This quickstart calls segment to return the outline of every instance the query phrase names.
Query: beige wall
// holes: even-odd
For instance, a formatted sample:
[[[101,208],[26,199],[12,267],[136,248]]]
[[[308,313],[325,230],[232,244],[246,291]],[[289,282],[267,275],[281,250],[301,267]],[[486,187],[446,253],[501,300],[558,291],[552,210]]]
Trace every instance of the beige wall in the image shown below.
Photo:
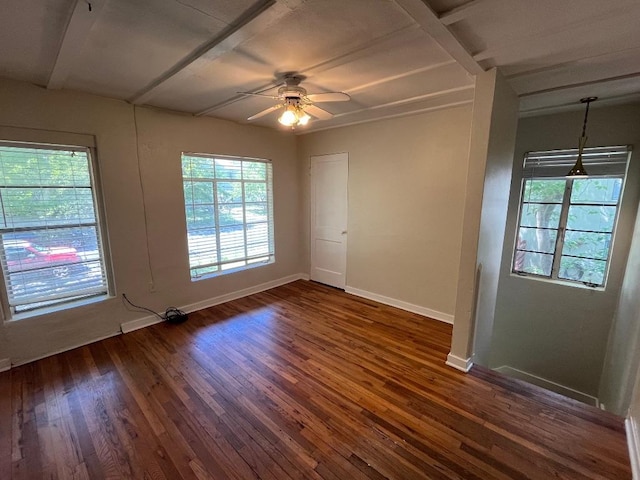
[[[264,128],[244,126],[225,121],[137,108],[139,146],[137,150],[133,107],[124,102],[81,94],[47,90],[24,83],[0,80],[0,127],[17,127],[41,130],[40,135],[48,135],[47,130],[95,135],[108,230],[107,237],[111,253],[116,297],[90,305],[32,318],[7,322],[0,326],[0,359],[8,358],[18,363],[117,333],[121,323],[143,317],[147,314],[125,310],[118,295],[125,293],[138,303],[159,310],[172,306],[183,306],[302,272],[304,267],[299,246],[300,211],[299,168],[296,156],[296,140],[293,136]],[[276,246],[276,264],[194,283],[189,280],[179,154],[182,150],[268,158],[273,160]],[[149,291],[151,276],[147,261],[147,240],[155,286],[154,294]],[[143,212],[141,181],[144,189],[148,226],[147,237]],[[141,177],[138,172],[137,151],[140,156]]]
[[[491,120],[486,152],[486,167],[485,171],[477,255],[478,275],[478,285],[474,326],[475,333],[473,351],[473,362],[487,366],[489,356],[497,298],[497,294],[509,196],[515,140],[516,136],[519,99],[502,75],[496,71],[495,82],[477,81],[476,88],[476,95],[487,94],[486,88],[493,86],[493,102],[489,111]],[[480,91],[483,85],[486,91]]]
[[[640,369],[634,378],[635,382],[632,381],[630,387],[632,391],[628,409],[626,427],[629,449],[631,467],[632,467],[633,478],[637,479],[640,474]]]
[[[637,151],[633,154],[625,187],[606,290],[582,288],[510,275],[517,216],[524,152],[577,147],[577,140],[583,120],[584,110],[566,113],[521,119],[519,123],[506,234],[503,252],[490,363],[491,367],[507,366],[592,396],[597,396],[610,330],[619,295],[638,203],[640,180],[640,158]],[[588,146],[635,144],[640,146],[640,106],[599,107],[595,103],[590,111],[588,130]]]
[[[299,138],[299,158],[304,164],[301,181],[305,189],[305,212],[309,211],[309,156],[346,152],[349,156],[347,286],[441,313],[446,318],[451,318],[454,310],[462,224],[462,216],[467,165],[471,111],[470,105],[411,116],[307,134]],[[307,216],[303,243],[305,260],[309,258],[309,221]]]
[[[510,160],[512,158],[518,107],[518,98],[499,72],[495,68],[477,76],[474,101],[469,158],[469,168],[466,179],[466,191],[464,209],[464,229],[462,234],[461,253],[457,287],[457,297],[451,349],[447,359],[448,364],[465,371],[470,368],[474,351],[480,356],[486,356],[487,345],[490,341],[495,307],[501,244],[507,207]]]

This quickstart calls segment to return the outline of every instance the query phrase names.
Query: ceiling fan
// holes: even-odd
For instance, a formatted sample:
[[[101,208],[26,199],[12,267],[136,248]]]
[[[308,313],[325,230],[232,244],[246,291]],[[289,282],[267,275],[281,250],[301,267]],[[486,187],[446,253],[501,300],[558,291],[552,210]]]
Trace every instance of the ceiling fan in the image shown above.
[[[283,79],[284,85],[278,89],[277,95],[269,95],[261,93],[243,92],[238,92],[243,95],[266,97],[279,101],[278,103],[246,119],[249,121],[255,120],[279,109],[284,109],[278,120],[282,124],[289,127],[302,126],[306,125],[312,117],[322,120],[333,118],[333,114],[315,105],[316,103],[329,102],[340,102],[350,100],[350,96],[342,92],[330,92],[311,94],[307,94],[306,89],[300,86],[301,81],[306,77],[294,74],[286,74]]]

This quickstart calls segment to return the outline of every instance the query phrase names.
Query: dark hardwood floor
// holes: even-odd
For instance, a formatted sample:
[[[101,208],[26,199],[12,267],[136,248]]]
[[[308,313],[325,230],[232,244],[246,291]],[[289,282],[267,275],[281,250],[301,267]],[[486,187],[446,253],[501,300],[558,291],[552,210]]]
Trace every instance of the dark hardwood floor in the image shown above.
[[[476,367],[467,375],[445,366],[451,335],[451,326],[309,282],[301,281],[192,314],[183,325],[161,324],[47,358],[0,374],[0,479],[279,479],[527,479],[623,479],[631,477],[622,419],[591,407]]]

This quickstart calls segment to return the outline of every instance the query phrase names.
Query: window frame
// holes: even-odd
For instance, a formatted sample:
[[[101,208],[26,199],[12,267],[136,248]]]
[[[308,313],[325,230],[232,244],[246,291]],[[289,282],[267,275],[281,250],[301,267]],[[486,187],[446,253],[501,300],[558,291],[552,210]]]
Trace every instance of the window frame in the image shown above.
[[[524,157],[518,208],[510,270],[511,274],[516,276],[569,285],[575,287],[584,287],[604,290],[607,285],[625,187],[631,152],[631,146],[614,146],[585,149],[586,161],[582,158],[589,172],[589,155],[592,155],[591,163],[595,174],[591,174],[587,177],[570,177],[558,175],[558,170],[567,167],[564,171],[568,171],[577,159],[577,149],[534,152],[527,152]],[[565,278],[560,277],[562,257],[572,257],[572,255],[563,255],[563,251],[569,216],[570,206],[583,205],[579,202],[572,203],[571,199],[575,180],[591,179],[621,179],[621,186],[616,204],[607,204],[607,206],[615,206],[616,210],[611,233],[611,239],[606,259],[602,259],[587,257],[574,257],[592,260],[606,261],[602,284],[597,284],[584,281]],[[527,180],[561,180],[565,182],[562,201],[555,204],[560,206],[560,216],[558,222],[558,227],[554,229],[557,233],[553,248],[549,254],[553,256],[551,268],[549,275],[527,272],[516,269],[516,263],[519,252],[543,253],[530,250],[522,250],[518,248],[520,228],[536,228],[521,225],[524,207],[528,203],[524,197],[526,192],[526,184]],[[528,157],[537,155],[541,157],[552,156],[562,157],[562,161],[556,161],[551,165],[531,166],[527,164]],[[612,165],[608,165],[602,159],[601,153],[610,150],[613,155],[620,154],[624,148],[624,166],[620,166],[623,162],[619,160],[612,161]],[[614,164],[617,161],[617,172]],[[530,169],[529,175],[525,172]]]
[[[273,164],[271,160],[259,158],[202,153],[182,152],[181,159],[183,194],[187,243],[187,259],[189,266],[189,275],[192,282],[215,277],[275,263],[275,232],[273,188]],[[208,228],[215,229],[215,238],[216,260],[202,265],[191,265],[191,251],[189,243],[189,236],[192,231],[189,227],[188,208],[195,208],[196,204],[193,200],[188,204],[185,189],[187,181],[193,186],[198,183],[207,183],[212,185],[212,191],[213,199],[210,205],[213,209],[213,224]],[[237,182],[241,183],[243,219],[241,224],[243,228],[243,246],[245,253],[244,257],[226,261],[221,260],[223,247],[221,243],[220,229],[226,227],[220,223],[219,210],[220,203],[218,197],[219,183],[230,183]],[[240,179],[228,178],[217,178],[215,172],[215,160],[224,160],[241,162],[241,172],[244,171],[244,162],[266,164],[265,180],[247,179],[242,178],[242,173]],[[247,202],[245,196],[246,183],[264,183],[266,192],[266,222],[247,222],[247,204],[262,202]],[[250,256],[246,252],[249,247],[247,225],[266,223],[268,253]],[[214,178],[193,177],[185,177],[184,162],[186,157],[198,158],[210,160],[213,164],[214,172]],[[217,267],[216,271],[197,273],[197,269],[204,269]],[[233,265],[241,262],[245,264],[229,268],[224,268],[225,265]]]
[[[97,233],[98,250],[100,254],[106,290],[95,294],[77,297],[51,304],[16,312],[10,303],[4,270],[0,264],[0,293],[1,311],[4,322],[15,321],[70,309],[108,299],[113,297],[114,287],[110,253],[107,247],[107,231],[104,212],[104,207],[95,139],[92,135],[57,132],[48,132],[44,135],[27,129],[7,128],[0,128],[0,146],[18,147],[33,149],[73,151],[81,151],[86,153],[95,220],[90,226],[95,226]],[[39,231],[43,228],[27,227],[13,229],[0,229],[1,233],[10,233],[18,231]]]

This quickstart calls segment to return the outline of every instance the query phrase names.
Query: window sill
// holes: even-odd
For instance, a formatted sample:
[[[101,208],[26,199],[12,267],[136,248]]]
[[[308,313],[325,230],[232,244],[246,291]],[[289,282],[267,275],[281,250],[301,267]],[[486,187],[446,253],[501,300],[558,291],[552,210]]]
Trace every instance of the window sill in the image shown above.
[[[4,321],[5,325],[13,322],[55,313],[104,301],[115,297],[106,294],[93,297],[53,306],[40,308],[35,310],[14,314],[10,319]]]
[[[532,274],[519,274],[511,272],[509,276],[518,278],[532,280],[540,282],[562,286],[567,287],[583,289],[587,290],[592,291],[604,292],[606,288],[606,284],[603,286],[597,286],[593,287],[582,283],[575,282],[549,278],[537,276]]]
[[[206,274],[199,277],[191,277],[191,282],[197,282],[203,280],[219,277],[228,274],[235,273],[260,267],[273,264],[275,263],[275,258],[272,258],[271,260],[263,262],[258,262],[230,269],[212,273]]]

